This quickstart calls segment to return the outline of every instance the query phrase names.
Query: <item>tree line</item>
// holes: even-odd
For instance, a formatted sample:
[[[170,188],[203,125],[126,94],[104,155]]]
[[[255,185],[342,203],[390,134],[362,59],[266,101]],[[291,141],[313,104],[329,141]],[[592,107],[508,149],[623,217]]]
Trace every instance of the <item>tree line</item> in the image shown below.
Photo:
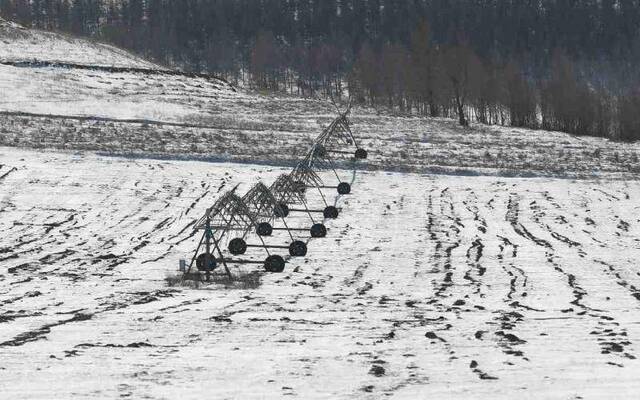
[[[433,117],[454,117],[465,127],[473,122],[560,131],[580,135],[604,137],[627,141],[640,140],[640,86],[631,87],[627,90],[613,90],[602,83],[589,79],[581,66],[559,49],[551,57],[548,74],[536,75],[528,73],[528,69],[517,61],[498,61],[480,56],[465,42],[436,47],[429,39],[429,26],[423,22],[414,33],[410,46],[387,44],[377,51],[366,45],[361,49],[348,76],[350,95],[360,102],[397,109],[402,112],[416,112]]]
[[[0,4],[0,15],[28,26],[95,37],[135,51],[158,62],[195,72],[210,72],[260,90],[285,91],[307,96],[350,95],[358,101],[433,116],[452,116],[465,126],[469,121],[547,129],[627,140],[640,139],[640,95],[638,91],[640,56],[640,0],[212,0],[3,0]]]

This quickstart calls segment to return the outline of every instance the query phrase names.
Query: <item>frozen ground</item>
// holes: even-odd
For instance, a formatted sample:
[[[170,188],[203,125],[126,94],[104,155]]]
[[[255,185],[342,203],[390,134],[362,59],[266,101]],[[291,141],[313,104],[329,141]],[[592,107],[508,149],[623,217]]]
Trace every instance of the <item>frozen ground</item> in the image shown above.
[[[222,190],[237,182],[272,181],[279,169],[249,165],[123,159],[71,153],[37,152],[0,147],[0,176],[16,167],[0,180],[0,382],[4,397],[15,399],[58,398],[278,398],[285,395],[300,398],[496,398],[629,399],[638,394],[640,323],[640,251],[640,182],[526,178],[432,176],[383,172],[362,172],[356,183],[354,195],[343,200],[344,216],[331,223],[328,239],[311,242],[309,257],[289,264],[284,274],[261,276],[261,286],[244,290],[168,287],[164,279],[195,246],[189,225]]]

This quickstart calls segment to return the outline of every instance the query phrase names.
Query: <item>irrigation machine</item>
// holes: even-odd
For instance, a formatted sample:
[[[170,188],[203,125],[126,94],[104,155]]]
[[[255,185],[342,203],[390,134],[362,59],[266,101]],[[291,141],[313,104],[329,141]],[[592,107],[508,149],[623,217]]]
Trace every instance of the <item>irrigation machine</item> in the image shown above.
[[[212,274],[221,269],[231,278],[231,266],[252,265],[262,265],[265,271],[274,273],[283,272],[287,261],[294,257],[307,256],[309,240],[325,238],[328,233],[325,222],[338,218],[341,211],[337,206],[338,199],[342,196],[351,194],[358,162],[367,159],[368,152],[358,145],[348,119],[351,109],[350,103],[345,112],[338,111],[339,115],[321,134],[313,143],[310,150],[289,174],[280,175],[270,187],[260,182],[256,184],[243,196],[237,195],[237,187],[221,196],[196,223],[194,229],[201,233],[199,242],[189,264],[183,266],[184,275],[200,280],[209,280]],[[352,169],[352,176],[346,179],[338,172],[346,168]],[[327,190],[336,190],[338,195],[334,201],[330,200]],[[276,253],[288,251],[286,258]],[[318,203],[319,207],[311,206]]]

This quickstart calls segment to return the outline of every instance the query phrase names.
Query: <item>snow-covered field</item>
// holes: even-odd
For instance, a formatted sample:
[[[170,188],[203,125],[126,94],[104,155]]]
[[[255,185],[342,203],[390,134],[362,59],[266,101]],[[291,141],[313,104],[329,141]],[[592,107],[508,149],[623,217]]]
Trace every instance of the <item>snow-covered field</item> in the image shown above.
[[[0,164],[18,168],[0,181],[0,385],[6,398],[191,398],[276,398],[286,395],[301,398],[379,398],[386,395],[402,398],[632,398],[640,391],[638,349],[640,337],[640,202],[640,182],[614,181],[437,176],[376,172],[360,173],[353,194],[343,201],[344,214],[331,224],[328,239],[311,241],[309,257],[289,263],[284,274],[262,276],[259,288],[241,289],[168,287],[164,280],[193,249],[196,240],[189,227],[221,190],[241,181],[247,185],[260,178],[270,182],[281,170],[250,165],[130,160],[73,153],[38,152],[0,148]]]
[[[291,261],[283,274],[263,274],[258,267],[232,270],[237,276],[254,273],[247,285],[170,286],[180,259],[190,258],[198,239],[191,226],[219,194],[240,183],[240,194],[260,179],[269,184],[300,156],[337,111],[324,101],[254,94],[213,78],[165,75],[157,66],[110,46],[23,28],[0,20],[0,147],[0,205],[0,399],[103,398],[197,399],[204,398],[354,398],[631,399],[640,391],[640,267],[640,144],[623,145],[602,139],[497,127],[458,128],[454,121],[395,115],[367,108],[353,109],[353,129],[371,155],[350,196],[338,200],[344,213],[329,225],[328,239],[311,241],[308,257]],[[95,70],[11,64],[33,60],[101,67]],[[310,223],[292,217],[292,227]],[[149,71],[107,69],[111,66]]]
[[[161,158],[289,164],[299,159],[308,149],[311,142],[336,115],[335,109],[325,102],[278,97],[267,97],[221,90],[219,97],[206,99],[206,106],[193,106],[189,96],[169,103],[148,101],[134,107],[132,98],[126,96],[98,107],[89,99],[79,108],[94,109],[97,116],[104,117],[107,109],[118,108],[120,116],[134,117],[149,116],[141,121],[84,117],[5,115],[0,119],[0,145],[21,147],[90,150],[112,154],[148,156]],[[356,108],[351,119],[353,127],[363,146],[372,149],[369,168],[410,172],[451,173],[470,175],[551,176],[601,178],[637,178],[640,174],[640,144],[621,144],[598,138],[580,138],[561,133],[533,131],[511,128],[475,126],[470,130],[461,129],[452,120],[378,115],[372,110]],[[76,112],[72,102],[59,100],[56,113],[68,109],[64,116]],[[177,114],[185,115],[192,107],[201,115],[177,118]],[[37,104],[11,108],[12,112],[37,106]],[[162,115],[170,122],[148,119]]]

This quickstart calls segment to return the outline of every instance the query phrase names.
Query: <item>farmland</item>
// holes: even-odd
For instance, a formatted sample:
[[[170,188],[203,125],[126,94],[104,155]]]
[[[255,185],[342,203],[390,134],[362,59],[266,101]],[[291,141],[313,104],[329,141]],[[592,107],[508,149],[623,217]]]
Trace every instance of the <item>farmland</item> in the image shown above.
[[[324,101],[258,94],[211,77],[163,74],[163,68],[109,47],[24,29],[2,22],[0,52],[0,182],[0,390],[10,399],[87,398],[352,398],[633,398],[638,391],[640,324],[640,174],[639,145],[523,129],[474,126],[462,129],[450,120],[401,115],[366,107],[355,107],[350,118],[354,132],[371,157],[357,171],[352,194],[337,199],[341,217],[327,223],[328,237],[310,240],[308,256],[291,260],[282,274],[266,274],[260,266],[231,266],[234,276],[252,276],[251,285],[175,284],[179,260],[191,258],[199,237],[192,227],[221,194],[236,186],[242,194],[258,181],[271,183],[307,151],[313,139],[336,115],[336,107]],[[20,64],[22,53],[14,47],[30,44],[28,56],[44,61],[101,67],[93,69]],[[342,162],[338,171],[346,177],[353,172]],[[310,197],[311,206],[321,205],[317,197]],[[291,221],[303,227],[303,217]]]

